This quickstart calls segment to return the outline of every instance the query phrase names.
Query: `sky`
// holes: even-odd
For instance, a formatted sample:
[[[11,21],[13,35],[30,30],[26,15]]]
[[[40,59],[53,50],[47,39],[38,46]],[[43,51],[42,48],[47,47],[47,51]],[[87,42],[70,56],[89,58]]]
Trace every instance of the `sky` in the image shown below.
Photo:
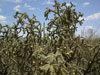
[[[31,17],[33,13],[41,23],[47,22],[46,23],[48,22],[45,21],[44,14],[45,10],[46,12],[46,8],[53,8],[54,0],[0,0],[0,23],[3,24],[7,24],[11,26],[12,26],[15,21],[16,21],[13,17],[13,16],[16,12],[17,11],[23,12],[27,12],[30,17]],[[86,20],[84,21],[82,26],[79,26],[78,24],[78,28],[76,33],[77,35],[81,34],[81,31],[85,31],[89,29],[93,29],[96,34],[100,35],[100,6],[99,8],[100,4],[100,0],[56,0],[61,3],[65,2],[69,5],[70,2],[72,2],[76,5],[75,9],[76,7],[76,11],[81,12],[85,15],[82,17]]]

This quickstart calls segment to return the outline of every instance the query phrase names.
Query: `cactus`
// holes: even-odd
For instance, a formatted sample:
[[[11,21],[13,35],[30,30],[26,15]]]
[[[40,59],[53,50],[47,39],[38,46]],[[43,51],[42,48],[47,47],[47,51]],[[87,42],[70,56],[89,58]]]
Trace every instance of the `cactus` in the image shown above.
[[[76,29],[77,31],[77,23],[82,24],[84,20],[80,20],[78,19],[84,15],[80,12],[79,13],[75,11],[75,5],[71,2],[70,4],[72,5],[68,6],[67,5],[65,2],[61,4],[55,0],[54,0],[55,4],[53,5],[54,9],[54,10],[47,8],[44,14],[45,18],[45,19],[49,21],[47,25],[46,26],[44,22],[43,26],[37,19],[35,15],[34,14],[32,18],[31,19],[25,11],[25,13],[17,12],[16,13],[14,16],[14,17],[17,21],[15,24],[14,22],[12,26],[6,25],[2,25],[0,24],[0,68],[0,75],[87,75],[85,74],[94,75],[94,74],[98,75],[100,72],[99,73],[100,67],[100,44],[99,44],[96,46],[91,46],[91,44],[86,42],[88,41],[84,39],[82,40],[81,41],[80,36],[76,37],[75,34]],[[49,13],[54,13],[53,18],[49,18]]]

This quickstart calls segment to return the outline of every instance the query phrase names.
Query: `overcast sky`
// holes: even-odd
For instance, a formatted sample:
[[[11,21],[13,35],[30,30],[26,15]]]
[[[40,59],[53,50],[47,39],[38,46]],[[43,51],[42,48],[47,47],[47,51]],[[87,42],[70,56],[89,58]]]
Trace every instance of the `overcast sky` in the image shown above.
[[[0,0],[0,23],[3,24],[9,24],[11,26],[15,20],[13,17],[13,15],[14,15],[16,11],[25,12],[27,12],[31,17],[33,13],[34,14],[35,14],[37,18],[41,23],[45,22],[44,13],[47,7],[52,8],[54,7],[52,7],[53,3],[53,0]],[[60,3],[65,2],[69,4],[69,2],[74,2],[72,3],[76,4],[76,10],[81,12],[84,13],[83,19],[84,17],[85,19],[85,21],[81,27],[79,25],[78,28],[77,35],[78,33],[79,35],[82,29],[84,30],[85,29],[91,28],[95,30],[95,31],[98,30],[97,33],[100,34],[99,31],[100,33],[100,27],[99,29],[100,23],[100,0],[56,0],[60,2]]]

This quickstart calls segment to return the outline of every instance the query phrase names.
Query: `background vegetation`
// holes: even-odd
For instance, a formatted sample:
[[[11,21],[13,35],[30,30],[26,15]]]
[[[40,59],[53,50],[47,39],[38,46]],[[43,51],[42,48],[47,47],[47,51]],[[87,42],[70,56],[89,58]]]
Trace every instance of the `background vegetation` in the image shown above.
[[[77,29],[77,23],[82,24],[84,20],[80,20],[78,19],[84,15],[80,13],[82,12],[76,12],[74,4],[70,3],[71,5],[72,6],[67,6],[67,4],[65,2],[61,4],[55,0],[55,4],[53,5],[54,9],[54,10],[47,8],[44,15],[45,17],[49,22],[46,26],[41,24],[36,18],[37,17],[33,15],[33,16],[34,17],[30,18],[27,13],[23,13],[17,12],[16,13],[13,17],[17,19],[17,22],[12,25],[14,26],[5,25],[1,25],[0,23],[0,75],[99,75],[100,73],[100,43],[96,43],[100,41],[100,39],[89,39],[83,38],[82,40],[80,36],[75,37],[75,32]],[[54,17],[52,18],[50,18],[48,17],[50,13],[53,13]]]

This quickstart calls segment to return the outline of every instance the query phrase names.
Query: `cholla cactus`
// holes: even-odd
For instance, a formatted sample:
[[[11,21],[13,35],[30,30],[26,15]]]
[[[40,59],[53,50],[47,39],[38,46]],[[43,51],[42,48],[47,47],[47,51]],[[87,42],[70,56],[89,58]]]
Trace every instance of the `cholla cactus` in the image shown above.
[[[42,24],[36,19],[36,15],[35,17],[34,14],[32,18],[29,17],[27,13],[16,12],[15,16],[13,17],[17,19],[17,23],[14,23],[13,26],[5,25],[1,25],[0,23],[0,75],[84,75],[88,74],[91,75],[95,74],[98,75],[100,72],[99,73],[100,65],[100,45],[98,45],[94,47],[89,44],[86,43],[86,40],[80,40],[80,37],[75,37],[75,32],[77,29],[77,23],[79,23],[81,25],[83,23],[83,19],[81,20],[78,19],[84,15],[79,12],[78,14],[73,7],[76,6],[72,3],[69,3],[72,5],[68,6],[67,5],[65,2],[61,4],[55,0],[55,4],[53,5],[54,9],[54,10],[47,8],[46,12],[45,13],[46,20],[49,20],[49,22],[46,26],[45,23],[42,27]],[[53,13],[55,15],[51,19],[48,17],[49,13]]]

